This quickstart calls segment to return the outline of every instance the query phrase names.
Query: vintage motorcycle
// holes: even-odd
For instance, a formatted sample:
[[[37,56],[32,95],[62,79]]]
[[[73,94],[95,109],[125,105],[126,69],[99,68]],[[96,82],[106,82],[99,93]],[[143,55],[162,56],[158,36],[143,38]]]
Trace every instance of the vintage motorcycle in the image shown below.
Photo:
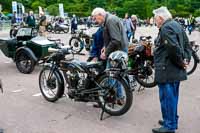
[[[86,50],[89,51],[92,44],[93,38],[92,40],[92,36],[91,36],[87,33],[87,29],[81,29],[78,31],[76,32],[78,33],[72,34],[72,36],[69,41],[69,45],[73,48],[73,51],[77,54],[79,53],[83,50],[84,46]]]
[[[69,25],[67,24],[61,24],[57,22],[52,22],[54,23],[50,22],[49,22],[46,27],[47,31],[50,32],[59,33],[63,32],[64,33],[68,33],[69,31]]]
[[[151,36],[141,36],[139,42],[135,41],[134,40],[135,44],[131,45],[129,45],[128,53],[129,55],[128,68],[129,66],[129,75],[133,75],[139,84],[143,86],[144,87],[150,88],[156,86],[156,83],[154,77],[154,68],[153,61],[152,48],[153,44],[151,40]]]
[[[110,64],[109,68],[105,69],[106,63],[104,62],[81,62],[72,58],[65,58],[73,51],[69,48],[55,49],[49,48],[49,52],[54,52],[47,58],[43,68],[40,73],[39,78],[39,84],[41,92],[45,99],[50,102],[54,102],[63,96],[65,92],[65,87],[67,90],[67,94],[70,99],[74,99],[75,101],[88,102],[95,102],[99,104],[102,109],[101,120],[102,120],[104,111],[105,112],[113,116],[119,116],[125,114],[130,108],[132,104],[132,99],[133,97],[126,71],[127,71],[127,64],[128,58],[127,54],[121,51],[117,51],[110,54],[108,61]],[[118,101],[123,99],[123,103]],[[119,95],[119,90],[120,92],[120,98]]]

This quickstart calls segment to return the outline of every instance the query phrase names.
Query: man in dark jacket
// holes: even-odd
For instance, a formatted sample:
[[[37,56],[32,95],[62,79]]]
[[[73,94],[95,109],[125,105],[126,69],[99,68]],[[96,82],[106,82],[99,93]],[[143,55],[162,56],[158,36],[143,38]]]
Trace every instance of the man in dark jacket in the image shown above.
[[[16,16],[16,12],[13,12],[13,14],[11,20],[11,24],[13,24],[17,23]]]
[[[75,14],[74,13],[71,21],[71,33],[75,33],[75,29],[76,31],[78,27],[77,28],[78,24],[78,22],[77,18]]]
[[[36,23],[35,22],[35,18],[33,12],[34,11],[30,11],[28,16],[26,22],[27,23],[29,27],[35,27]]]
[[[178,127],[178,105],[179,91],[180,81],[186,80],[187,79],[186,72],[185,67],[186,69],[186,64],[184,64],[184,52],[183,48],[186,42],[187,43],[188,43],[188,39],[183,29],[180,24],[173,20],[172,21],[172,16],[171,14],[166,7],[161,7],[153,11],[155,18],[156,24],[159,29],[158,37],[157,38],[155,42],[154,56],[155,70],[155,79],[158,84],[159,90],[159,94],[161,107],[162,117],[163,120],[159,120],[159,124],[163,127],[159,128],[156,128],[152,129],[153,133],[174,133],[175,131]]]
[[[103,27],[103,33],[104,47],[102,48],[100,57],[102,60],[106,60],[111,53],[118,50],[126,51],[127,53],[128,49],[128,41],[126,33],[122,23],[118,17],[110,14],[105,11],[104,9],[100,8],[95,8],[92,13],[93,18],[97,24],[102,25]],[[123,105],[124,101],[121,87],[118,87],[117,90],[117,98],[118,98],[117,102],[119,105]],[[106,66],[109,67],[109,64]],[[113,82],[112,82],[113,84],[115,83]]]

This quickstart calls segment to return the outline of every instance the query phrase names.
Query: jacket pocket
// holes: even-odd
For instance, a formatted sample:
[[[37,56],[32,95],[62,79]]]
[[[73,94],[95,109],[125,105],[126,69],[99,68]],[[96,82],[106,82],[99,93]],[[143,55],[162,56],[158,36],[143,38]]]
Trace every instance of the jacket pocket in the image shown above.
[[[167,75],[166,64],[162,63],[156,63],[155,66],[155,80],[157,83],[161,83],[166,82]]]

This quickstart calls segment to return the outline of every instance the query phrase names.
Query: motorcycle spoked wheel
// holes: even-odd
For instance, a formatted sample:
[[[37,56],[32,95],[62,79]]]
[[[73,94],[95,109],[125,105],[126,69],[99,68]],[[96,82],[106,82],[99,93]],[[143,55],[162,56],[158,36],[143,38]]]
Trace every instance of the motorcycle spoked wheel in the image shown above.
[[[79,53],[83,50],[84,46],[83,42],[77,37],[72,37],[69,41],[69,45],[71,46],[74,53],[77,54]]]
[[[118,77],[111,77],[104,75],[99,78],[98,83],[103,89],[99,91],[99,103],[102,109],[104,109],[105,112],[112,116],[119,116],[125,114],[130,108],[132,104],[133,95],[129,86],[122,78]],[[120,85],[121,91],[121,95],[119,98],[119,92],[120,92],[119,88],[117,91],[117,87],[119,87]],[[123,102],[119,102],[119,100],[123,100]]]
[[[51,71],[51,68],[48,66],[47,66],[43,68],[39,75],[39,84],[40,90],[43,96],[46,100],[50,102],[54,102],[56,101],[63,96],[64,92],[64,84],[60,74],[59,75],[58,71]]]
[[[196,54],[195,56],[195,53],[192,53],[192,56],[188,66],[187,67],[186,71],[187,69],[187,75],[190,75],[191,74],[196,70],[198,62],[197,61],[195,58]]]
[[[16,55],[16,56],[15,60],[17,69],[22,73],[27,74],[31,73],[34,69],[36,62],[31,58],[29,54],[28,54],[24,51],[19,51]]]
[[[138,73],[135,77],[138,83],[144,87],[149,88],[155,87],[157,84],[155,81],[154,74],[154,69],[153,68],[149,66],[150,67],[145,67],[143,71],[144,72],[138,72]]]
[[[11,29],[10,32],[10,38],[12,38],[16,37],[17,33],[17,30]]]
[[[47,31],[50,32],[54,31],[53,30],[53,26],[52,25],[48,25],[47,27]]]

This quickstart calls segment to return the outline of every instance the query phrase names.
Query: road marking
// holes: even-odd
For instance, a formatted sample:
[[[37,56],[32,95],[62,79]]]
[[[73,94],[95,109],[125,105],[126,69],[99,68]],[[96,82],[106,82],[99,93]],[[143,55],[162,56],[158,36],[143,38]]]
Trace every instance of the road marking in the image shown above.
[[[8,64],[12,63],[12,61],[11,61],[7,61],[3,63]]]
[[[11,92],[15,93],[22,92],[24,90],[18,89],[20,90],[15,90]]]
[[[43,95],[40,93],[38,93],[31,96],[37,97]]]

